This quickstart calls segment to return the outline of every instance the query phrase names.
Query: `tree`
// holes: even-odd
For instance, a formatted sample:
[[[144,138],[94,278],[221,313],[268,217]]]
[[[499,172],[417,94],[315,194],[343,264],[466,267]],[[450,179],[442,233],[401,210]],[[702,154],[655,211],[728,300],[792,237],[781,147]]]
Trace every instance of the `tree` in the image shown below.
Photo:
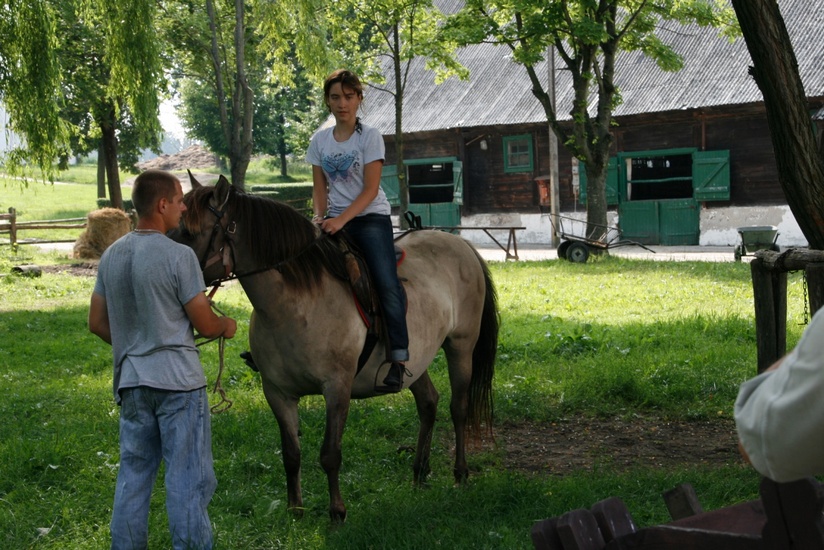
[[[0,69],[0,94],[9,115],[9,129],[25,139],[20,146],[10,151],[6,160],[6,168],[12,173],[21,173],[24,165],[31,164],[40,169],[46,178],[53,179],[53,161],[67,150],[68,128],[58,112],[61,102],[60,85],[60,69],[56,53],[57,39],[57,18],[49,0],[36,1],[4,3],[1,9],[3,14],[0,20]]]
[[[378,54],[377,59],[386,58],[391,66],[393,82],[386,86],[381,85],[383,70],[379,75],[371,71],[370,85],[374,88],[392,94],[395,104],[395,149],[397,174],[399,185],[400,209],[402,213],[408,210],[409,200],[408,183],[405,176],[403,129],[402,131],[404,93],[411,64],[416,58],[425,58],[427,67],[436,71],[436,81],[441,81],[455,74],[464,79],[468,78],[468,71],[454,58],[455,44],[439,31],[446,17],[433,4],[432,0],[357,0],[350,5],[361,27],[355,26],[354,30],[364,33],[371,31],[370,49]],[[401,227],[407,227],[405,216],[400,216]]]
[[[662,70],[675,71],[682,67],[683,59],[659,37],[658,32],[666,21],[693,22],[703,25],[726,26],[732,21],[732,11],[720,0],[662,0],[658,2],[643,0],[564,0],[548,3],[542,0],[524,0],[515,4],[501,0],[467,0],[465,7],[450,20],[449,30],[462,45],[490,41],[510,48],[515,62],[521,64],[529,75],[533,93],[542,105],[549,125],[559,139],[585,167],[587,178],[587,220],[590,233],[607,224],[606,175],[612,141],[613,109],[622,101],[616,83],[616,58],[620,51],[640,51],[654,59]],[[572,126],[562,124],[538,69],[548,52],[555,52],[571,76],[574,96],[570,113]]]
[[[229,159],[232,184],[244,189],[246,174],[253,150],[253,127],[255,108],[253,88],[248,77],[249,66],[254,62],[255,50],[251,46],[255,26],[246,22],[246,3],[242,0],[220,2],[205,0],[205,15],[199,2],[192,0],[164,2],[164,35],[170,46],[170,55],[174,58],[179,78],[185,78],[183,120],[192,130],[194,135],[207,135],[210,146],[220,145],[214,151]],[[193,113],[201,114],[207,110],[212,118],[199,127]],[[186,95],[208,101],[209,105],[189,105]],[[214,135],[217,130],[219,137]]]
[[[161,58],[153,31],[154,1],[83,0],[76,2],[62,2],[58,0],[34,0],[4,4],[0,27],[4,39],[0,44],[0,93],[10,115],[10,129],[22,137],[25,144],[9,154],[7,168],[13,172],[27,165],[35,165],[48,179],[53,179],[55,161],[70,155],[73,136],[75,146],[79,146],[78,130],[89,129],[87,116],[98,125],[104,148],[111,199],[114,205],[121,206],[118,160],[118,134],[120,121],[128,117],[131,128],[140,129],[134,143],[157,143],[160,134],[158,90],[163,84]],[[77,52],[84,47],[93,47],[98,59],[105,59],[107,68],[95,67],[77,76],[75,71],[85,67]],[[61,23],[60,33],[57,27],[58,19]]]
[[[64,99],[60,114],[70,125],[71,131],[69,143],[72,155],[86,155],[93,151],[98,151],[98,197],[105,197],[107,179],[111,204],[116,207],[122,207],[118,165],[133,169],[140,151],[147,148],[158,149],[160,138],[155,126],[137,125],[127,105],[110,97],[107,88],[111,73],[103,48],[106,39],[101,35],[102,25],[97,14],[81,11],[78,3],[61,1],[54,5],[59,10],[61,22],[61,40],[57,50],[63,73],[61,85]],[[114,179],[109,178],[112,168],[118,176]],[[67,158],[61,158],[60,168],[64,168]],[[110,159],[111,152],[116,152],[116,157]]]
[[[270,3],[264,17],[264,41],[272,55],[285,57],[292,46],[302,65],[319,81],[335,68],[346,67],[358,73],[363,81],[373,88],[393,94],[395,102],[395,150],[402,213],[408,208],[408,187],[405,177],[402,124],[403,116],[403,96],[410,64],[417,58],[426,58],[427,67],[436,71],[436,79],[442,80],[454,74],[466,79],[468,72],[454,58],[455,43],[440,31],[446,18],[431,0],[344,0],[340,2],[322,3],[316,0],[303,0],[292,4]],[[384,83],[385,62],[391,67],[392,82]],[[289,34],[274,21],[289,21]],[[276,63],[275,72],[283,71],[283,65]],[[407,223],[402,216],[401,224]]]
[[[791,210],[811,248],[820,250],[824,248],[824,160],[816,144],[814,130],[808,111],[808,105],[792,45],[777,2],[773,0],[732,0],[753,64],[751,72],[763,95],[778,168],[779,181]]]

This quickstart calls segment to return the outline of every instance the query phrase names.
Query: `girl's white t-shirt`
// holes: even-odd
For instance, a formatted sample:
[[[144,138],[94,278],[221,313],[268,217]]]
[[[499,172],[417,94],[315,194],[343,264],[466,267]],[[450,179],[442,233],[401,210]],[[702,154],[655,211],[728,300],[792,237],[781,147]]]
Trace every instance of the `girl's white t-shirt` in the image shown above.
[[[343,142],[338,142],[334,139],[332,127],[321,130],[314,135],[307,151],[306,159],[309,164],[321,167],[325,173],[328,189],[328,212],[330,216],[338,216],[360,195],[364,187],[364,165],[377,160],[383,161],[385,157],[385,146],[382,137],[377,129],[361,124],[360,131],[355,131],[349,139]],[[391,214],[391,207],[382,188],[379,188],[377,196],[359,215],[372,214]]]

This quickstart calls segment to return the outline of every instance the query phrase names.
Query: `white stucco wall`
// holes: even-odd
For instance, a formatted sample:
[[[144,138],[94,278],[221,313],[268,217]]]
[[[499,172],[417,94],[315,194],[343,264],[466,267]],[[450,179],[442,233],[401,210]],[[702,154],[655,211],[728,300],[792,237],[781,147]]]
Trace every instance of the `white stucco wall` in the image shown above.
[[[758,207],[738,207],[705,209],[701,209],[699,245],[704,246],[734,246],[740,244],[741,240],[736,228],[750,226],[776,226],[779,232],[777,242],[780,247],[804,247],[808,244],[788,206],[762,206]],[[462,216],[461,225],[465,227],[498,226],[526,227],[517,233],[517,243],[527,245],[531,244],[550,245],[552,227],[549,215],[544,214],[498,213]],[[462,237],[476,244],[493,244],[490,238],[482,231],[464,231]],[[586,213],[580,212],[562,212],[561,216],[584,220]],[[611,211],[608,216],[608,224],[613,228],[618,222],[617,213]],[[508,234],[503,230],[497,239],[505,244]],[[574,235],[577,228],[564,228]]]
[[[765,206],[710,209],[702,209],[700,221],[700,245],[709,246],[723,246],[739,244],[741,239],[736,228],[750,226],[775,226],[778,230],[777,244],[782,248],[791,247],[806,247],[808,243],[788,206]]]

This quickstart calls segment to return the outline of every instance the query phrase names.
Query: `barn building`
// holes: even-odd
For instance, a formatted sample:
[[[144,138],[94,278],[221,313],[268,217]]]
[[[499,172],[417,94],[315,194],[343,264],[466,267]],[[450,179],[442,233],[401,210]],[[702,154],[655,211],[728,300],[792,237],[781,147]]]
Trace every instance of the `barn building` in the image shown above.
[[[617,61],[617,82],[623,101],[615,110],[614,144],[608,179],[611,224],[618,224],[626,237],[648,244],[730,246],[739,243],[738,226],[777,225],[780,246],[806,246],[806,242],[786,202],[780,186],[761,92],[747,71],[751,61],[743,37],[731,42],[715,29],[666,23],[660,35],[684,57],[685,65],[681,72],[667,73],[642,54],[622,52]],[[521,226],[518,243],[550,244],[553,228],[539,182],[547,180],[550,167],[549,128],[541,105],[533,95],[526,70],[512,61],[507,47],[485,44],[459,49],[457,58],[471,73],[468,81],[451,78],[438,86],[420,58],[413,62],[404,96],[403,133],[411,209],[429,226]],[[790,34],[809,102],[811,122],[819,133],[824,129],[824,13],[803,0],[785,0],[779,4]],[[363,121],[380,129],[388,146],[383,186],[397,203],[394,143],[395,111],[393,95],[368,88],[364,103]],[[559,169],[560,209],[563,216],[585,217],[586,176],[561,143],[557,154]],[[555,64],[555,91],[559,113],[569,113],[572,97],[571,83],[558,57]],[[479,231],[464,233],[467,239],[482,243],[489,238]]]

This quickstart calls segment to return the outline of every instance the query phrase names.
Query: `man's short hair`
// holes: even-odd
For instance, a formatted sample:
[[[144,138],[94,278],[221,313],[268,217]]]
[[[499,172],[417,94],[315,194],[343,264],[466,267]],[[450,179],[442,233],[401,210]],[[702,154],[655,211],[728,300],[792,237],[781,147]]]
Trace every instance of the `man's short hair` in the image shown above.
[[[170,173],[162,170],[146,170],[137,176],[134,182],[132,192],[132,203],[140,218],[149,215],[157,202],[162,198],[172,200],[176,191],[176,183],[179,181],[177,177]]]

